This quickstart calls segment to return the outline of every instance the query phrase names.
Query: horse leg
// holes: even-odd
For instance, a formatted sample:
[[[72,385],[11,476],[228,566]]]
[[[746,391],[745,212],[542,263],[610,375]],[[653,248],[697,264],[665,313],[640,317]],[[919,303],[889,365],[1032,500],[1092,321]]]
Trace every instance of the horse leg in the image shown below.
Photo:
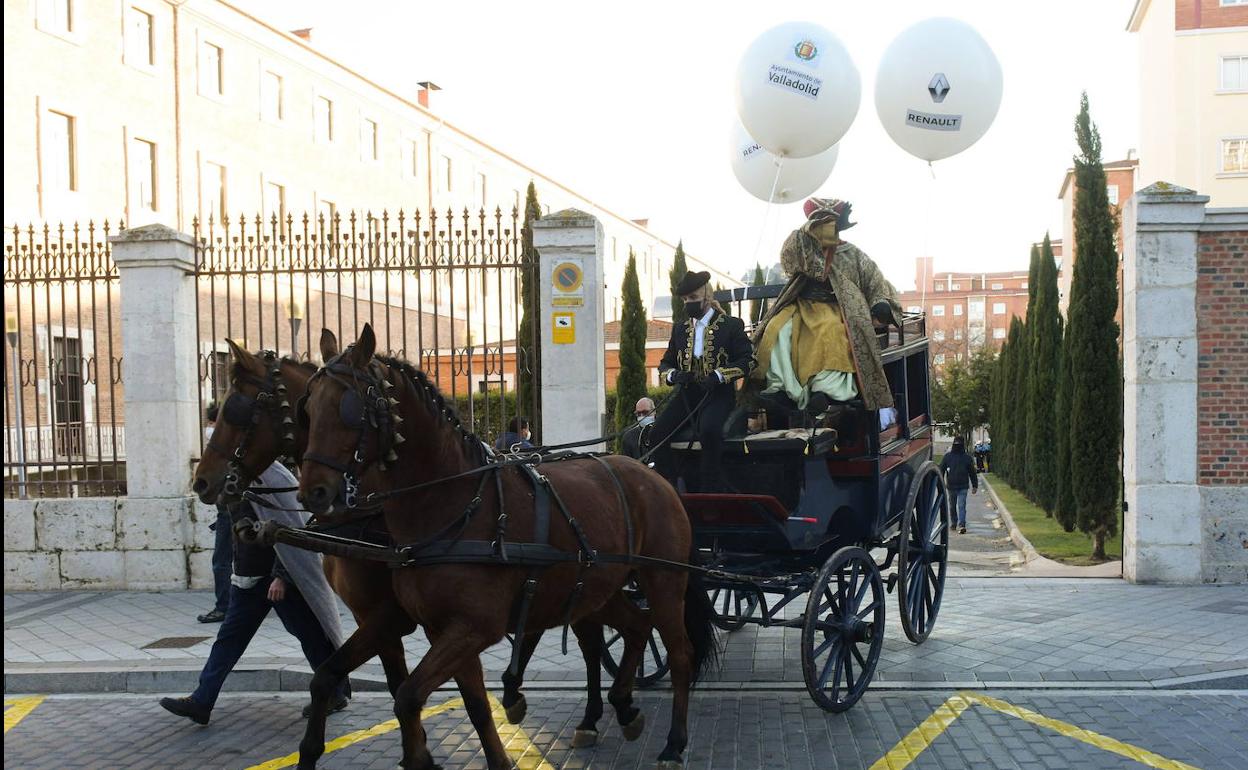
[[[601,659],[603,643],[603,627],[599,623],[584,619],[571,625],[583,655],[586,668],[587,690],[587,705],[582,721],[576,728],[572,743],[574,749],[596,745],[598,737],[597,723],[603,713],[603,706],[601,690]]]
[[[388,689],[393,697],[397,695],[397,691],[408,675],[409,671],[407,667],[403,642],[403,637],[415,630],[415,623],[407,632],[399,634],[393,634],[387,639],[382,640],[377,654],[381,661],[386,679]]]
[[[489,770],[510,770],[512,764],[497,730],[484,681],[482,667],[478,656],[472,656],[471,660],[459,671],[455,678],[465,704],[465,708],[482,744]]]
[[[312,702],[304,736],[300,744],[298,767],[302,770],[313,768],[324,752],[325,738],[325,724],[331,701],[344,677],[378,653],[379,649],[397,644],[400,664],[403,665],[401,637],[395,635],[395,629],[412,628],[411,619],[396,602],[390,602],[373,610],[356,630],[314,673],[310,688]]]
[[[541,630],[526,634],[513,642],[521,645],[519,665],[519,671],[513,676],[509,667],[502,675],[504,690],[502,703],[509,723],[517,724],[522,721],[527,711],[527,702],[520,689],[523,685],[524,673],[531,658],[542,636]]]
[[[616,713],[617,721],[626,740],[633,741],[640,737],[645,725],[644,714],[633,705],[633,696],[639,664],[645,652],[651,629],[649,616],[627,599],[612,603],[612,622],[623,638],[625,644],[616,677],[608,693],[608,699]]]
[[[682,755],[688,741],[687,728],[689,693],[693,677],[692,663],[694,650],[686,626],[684,602],[688,575],[664,570],[650,570],[639,573],[639,580],[648,602],[651,621],[665,644],[669,659],[673,693],[671,723],[665,746],[658,758],[658,770],[678,770],[683,767]]]
[[[401,766],[407,770],[437,770],[426,742],[426,735],[421,722],[421,712],[429,696],[452,675],[464,671],[470,672],[473,659],[479,671],[479,655],[489,644],[490,640],[463,623],[452,623],[438,633],[430,635],[430,648],[396,693],[394,711],[400,725],[403,748]],[[492,745],[491,734],[498,741],[496,727],[490,722],[481,725],[483,746]]]

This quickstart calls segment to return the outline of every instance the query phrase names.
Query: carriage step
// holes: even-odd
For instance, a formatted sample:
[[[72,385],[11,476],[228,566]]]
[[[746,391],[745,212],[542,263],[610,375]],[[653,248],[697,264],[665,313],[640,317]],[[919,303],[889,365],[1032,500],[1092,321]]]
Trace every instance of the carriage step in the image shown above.
[[[898,574],[894,572],[887,577],[886,582],[886,591],[891,594],[894,590],[895,586],[898,581]]]

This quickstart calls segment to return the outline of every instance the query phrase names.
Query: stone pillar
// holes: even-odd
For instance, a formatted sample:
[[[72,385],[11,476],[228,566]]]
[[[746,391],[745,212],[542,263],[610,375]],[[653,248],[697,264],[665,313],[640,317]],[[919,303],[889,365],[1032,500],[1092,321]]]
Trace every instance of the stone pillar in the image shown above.
[[[195,283],[195,249],[192,237],[159,224],[126,230],[109,240],[120,277],[122,351],[124,358],[124,396],[127,439],[126,475],[127,497],[118,501],[117,534],[119,548],[125,552],[125,583],[128,588],[186,587],[188,578],[187,551],[193,498],[189,494],[191,462],[199,447],[197,325]]]
[[[606,396],[604,323],[603,230],[596,218],[579,210],[567,209],[544,217],[534,223],[534,245],[540,255],[539,268],[541,335],[541,407],[543,443],[549,445],[587,439],[602,435]],[[603,449],[602,444],[584,449]]]
[[[1125,481],[1124,574],[1129,581],[1143,583],[1200,583],[1202,576],[1202,520],[1197,468],[1197,402],[1198,356],[1196,300],[1198,234],[1209,197],[1161,181],[1135,193],[1125,205],[1123,344],[1124,380],[1124,477]]]

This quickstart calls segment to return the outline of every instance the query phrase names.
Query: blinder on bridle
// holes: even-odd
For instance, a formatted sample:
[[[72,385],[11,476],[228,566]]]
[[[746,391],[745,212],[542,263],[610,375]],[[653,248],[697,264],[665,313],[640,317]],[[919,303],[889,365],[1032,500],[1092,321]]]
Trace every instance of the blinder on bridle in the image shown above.
[[[402,421],[395,408],[398,402],[387,393],[394,387],[385,377],[380,363],[372,362],[364,369],[357,369],[345,359],[351,348],[329,361],[312,378],[324,376],[337,382],[344,388],[339,403],[339,419],[346,428],[355,430],[357,435],[356,445],[348,465],[320,455],[305,453],[303,460],[319,464],[343,474],[342,501],[349,510],[357,508],[359,482],[370,465],[376,461],[382,471],[387,470],[387,464],[398,459],[393,447],[405,441],[396,428]],[[313,381],[309,381],[308,389],[295,405],[296,419],[301,428],[308,429],[307,401]],[[369,427],[375,430],[378,450],[372,458],[366,459],[365,446]]]
[[[256,410],[256,400],[240,392],[234,392],[225,401],[221,409],[221,417],[226,423],[238,427],[248,427],[257,419]]]

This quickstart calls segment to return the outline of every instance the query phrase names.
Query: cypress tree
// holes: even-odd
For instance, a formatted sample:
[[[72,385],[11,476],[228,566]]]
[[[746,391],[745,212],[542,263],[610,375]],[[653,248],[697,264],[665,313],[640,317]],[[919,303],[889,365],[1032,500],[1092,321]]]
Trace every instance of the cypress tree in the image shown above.
[[[1027,486],[1033,501],[1052,516],[1055,502],[1055,475],[1056,471],[1055,440],[1056,436],[1054,394],[1056,390],[1060,350],[1060,315],[1058,307],[1057,270],[1048,233],[1044,237],[1037,273],[1034,314],[1029,306],[1031,353],[1029,363],[1026,468]]]
[[[532,223],[541,218],[541,211],[534,183],[530,181],[527,190],[521,235],[521,293],[522,317],[517,335],[517,356],[518,382],[516,408],[518,413],[530,416],[534,437],[540,436],[540,399],[537,392],[540,387],[540,360],[541,336],[539,310],[540,294],[538,289],[539,257],[533,245],[533,234]]]
[[[993,439],[993,459],[994,471],[1004,479],[1008,478],[1011,419],[1012,413],[1009,389],[1011,381],[1011,364],[1012,352],[1008,337],[1001,349],[998,359],[998,364],[994,373],[996,394]]]
[[[756,326],[760,319],[762,311],[762,299],[752,299],[750,306],[750,320],[751,326]],[[756,263],[752,284],[752,286],[756,287],[765,285],[763,272],[760,265]]]
[[[1055,413],[1056,447],[1055,468],[1055,499],[1054,514],[1057,520],[1068,533],[1074,531],[1076,524],[1076,513],[1071,476],[1070,411],[1071,385],[1071,374],[1068,362],[1070,353],[1066,334],[1059,349],[1059,358]]]
[[[1119,459],[1121,432],[1122,381],[1119,369],[1118,326],[1114,319],[1117,308],[1117,256],[1114,244],[1116,221],[1108,202],[1105,173],[1101,161],[1101,141],[1095,124],[1091,121],[1086,91],[1082,96],[1075,127],[1080,154],[1075,157],[1075,262],[1069,311],[1071,477],[1078,529],[1093,536],[1093,558],[1105,559],[1105,541],[1116,532],[1118,519]]]
[[[1026,449],[1027,445],[1025,397],[1028,368],[1028,337],[1024,322],[1017,317],[1013,317],[1010,324],[1009,341],[1011,347],[1009,391],[1012,403],[1007,406],[1010,412],[1009,483],[1021,491],[1026,493]]]
[[[669,272],[672,312],[672,324],[678,326],[683,324],[687,318],[682,301],[676,292],[677,286],[687,271],[686,259],[683,249],[683,241],[679,241],[673,259],[673,266]]]
[[[619,347],[619,370],[616,382],[616,430],[622,430],[631,424],[635,402],[646,395],[646,351],[647,319],[640,293],[635,254],[630,250],[623,281]]]

